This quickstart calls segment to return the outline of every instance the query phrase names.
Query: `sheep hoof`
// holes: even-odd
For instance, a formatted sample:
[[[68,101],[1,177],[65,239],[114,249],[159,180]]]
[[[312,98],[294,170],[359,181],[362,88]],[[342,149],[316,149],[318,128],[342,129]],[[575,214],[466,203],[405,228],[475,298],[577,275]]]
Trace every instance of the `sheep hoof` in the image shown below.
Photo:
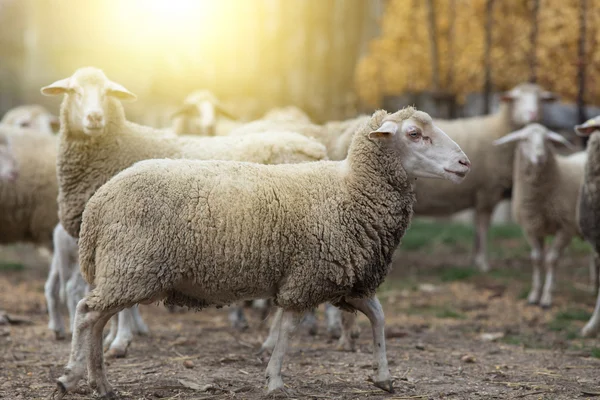
[[[374,382],[374,386],[375,386],[385,391],[390,393],[394,393],[393,384],[392,380],[387,380],[383,381]]]
[[[341,338],[336,345],[336,349],[337,351],[348,352],[354,352],[356,351],[355,344],[354,340],[350,339],[350,340],[346,339],[342,340]]]
[[[291,390],[284,387],[281,387],[271,390],[268,391],[267,398],[284,398],[295,397],[294,395],[294,391]]]
[[[102,395],[100,395],[100,398],[103,399],[114,400],[118,398],[116,394],[113,390],[111,390],[106,393]]]
[[[57,381],[57,386],[54,390],[52,394],[50,395],[49,399],[54,400],[60,400],[67,394],[67,390],[63,383],[59,381]]]
[[[341,328],[337,326],[333,327],[328,327],[327,329],[327,333],[330,339],[339,339],[341,336]]]
[[[54,332],[55,336],[55,340],[60,341],[67,339],[66,338],[66,333],[62,331],[56,331]]]
[[[597,333],[597,329],[595,327],[589,326],[589,324],[582,329],[581,334],[582,337],[593,337]]]
[[[127,354],[127,349],[111,348],[109,349],[104,354],[106,359],[125,358]]]

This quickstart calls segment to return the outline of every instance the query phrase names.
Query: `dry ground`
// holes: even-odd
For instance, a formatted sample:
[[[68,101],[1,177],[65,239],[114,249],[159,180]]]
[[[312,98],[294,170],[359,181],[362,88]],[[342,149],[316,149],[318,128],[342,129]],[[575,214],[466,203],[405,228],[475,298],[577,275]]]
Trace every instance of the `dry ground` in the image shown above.
[[[571,247],[560,267],[554,308],[545,311],[525,304],[530,272],[526,247],[514,228],[496,230],[492,249],[494,272],[483,276],[467,266],[470,231],[454,225],[417,223],[404,243],[404,251],[397,255],[393,274],[380,290],[380,298],[385,307],[388,332],[388,357],[397,393],[387,394],[373,387],[368,381],[371,369],[371,335],[366,317],[359,318],[361,333],[356,354],[335,351],[335,342],[327,337],[321,312],[319,335],[312,337],[302,330],[296,334],[284,366],[284,379],[295,399],[576,399],[600,395],[600,342],[596,339],[581,339],[577,334],[593,309],[594,297],[588,288],[586,247],[579,243]],[[250,309],[251,330],[240,335],[228,328],[227,311],[212,309],[199,313],[169,313],[161,306],[144,306],[141,310],[151,330],[150,337],[136,338],[126,359],[109,360],[107,370],[109,379],[122,399],[259,399],[264,397],[264,364],[255,354],[267,329]],[[22,324],[0,325],[0,397],[8,399],[41,399],[50,395],[68,357],[68,341],[57,342],[47,328],[43,286],[47,269],[44,261],[29,247],[11,247],[0,250],[0,307],[11,316],[24,316]],[[79,391],[68,399],[93,398],[83,381]],[[497,334],[494,341],[483,340],[482,334]]]

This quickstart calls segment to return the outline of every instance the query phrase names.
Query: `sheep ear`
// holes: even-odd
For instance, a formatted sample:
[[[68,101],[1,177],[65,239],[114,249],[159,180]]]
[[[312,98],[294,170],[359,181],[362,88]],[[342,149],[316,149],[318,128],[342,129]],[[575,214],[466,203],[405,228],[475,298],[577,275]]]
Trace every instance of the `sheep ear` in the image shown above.
[[[184,104],[171,114],[170,118],[173,119],[180,116],[197,116],[198,112],[197,107],[193,104]]]
[[[398,130],[398,125],[391,121],[386,121],[376,130],[369,133],[368,137],[371,139],[382,138],[389,137],[396,134]]]
[[[215,110],[221,114],[222,115],[230,119],[235,120],[239,120],[239,117],[235,115],[226,108],[221,102],[217,101],[215,103],[214,102]]]
[[[47,86],[41,88],[41,93],[46,96],[55,96],[63,94],[68,92],[72,90],[72,87],[70,82],[71,78],[69,77],[57,81]]]
[[[526,138],[527,136],[527,132],[526,127],[522,129],[518,130],[508,134],[494,141],[493,144],[496,146],[501,145],[512,142],[521,140]]]
[[[552,102],[558,100],[558,96],[556,94],[549,91],[545,91],[541,93],[540,98],[542,101],[547,102]]]
[[[591,135],[595,130],[599,130],[600,128],[600,118],[596,117],[598,118],[593,118],[580,125],[576,125],[574,129],[575,129],[576,134],[583,137]]]
[[[555,132],[551,131],[547,131],[546,133],[546,137],[552,141],[558,143],[562,144],[566,147],[570,149],[574,149],[574,146],[565,138],[561,135]]]
[[[137,96],[118,83],[110,81],[109,80],[106,86],[107,95],[114,97],[122,101],[131,102],[137,100]]]
[[[515,95],[513,93],[509,92],[506,92],[500,95],[500,101],[505,102],[511,102],[515,99]]]

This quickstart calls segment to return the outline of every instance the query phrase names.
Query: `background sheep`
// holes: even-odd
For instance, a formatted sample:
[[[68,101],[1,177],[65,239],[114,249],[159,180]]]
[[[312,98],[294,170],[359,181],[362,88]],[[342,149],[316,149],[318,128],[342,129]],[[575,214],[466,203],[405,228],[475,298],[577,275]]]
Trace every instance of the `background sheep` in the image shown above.
[[[570,146],[569,142],[560,135],[538,124],[530,124],[523,128],[495,141],[496,146],[513,142],[520,142],[515,151],[513,187],[513,215],[522,228],[526,238],[531,247],[531,259],[533,267],[533,276],[532,287],[527,302],[545,307],[551,306],[553,285],[554,268],[564,249],[579,232],[577,213],[579,194],[583,178],[586,152],[579,152],[566,157],[556,155],[550,141]],[[546,270],[546,280],[542,291],[540,267],[544,263]],[[544,239],[554,234],[553,243],[544,250]]]
[[[235,122],[238,118],[231,113],[209,90],[198,90],[188,95],[179,109],[172,114],[172,128],[175,134],[187,134],[207,136],[219,136],[228,134],[230,130],[234,129],[240,124]],[[226,117],[224,119],[218,117]]]
[[[107,79],[101,70],[89,67],[77,70],[72,76],[56,82],[42,89],[44,95],[65,95],[61,108],[60,148],[57,163],[59,183],[59,215],[65,231],[74,238],[78,237],[82,213],[88,200],[95,191],[114,175],[137,161],[153,158],[183,158],[240,160],[264,163],[282,163],[320,160],[326,157],[324,145],[293,132],[276,135],[266,133],[249,135],[242,138],[230,137],[201,138],[168,136],[159,131],[127,121],[120,100],[134,100],[136,96],[120,85]],[[125,355],[131,335],[124,333],[116,336],[123,341],[114,341],[110,350],[112,355],[119,356]],[[109,94],[102,98],[99,93]],[[134,332],[132,326],[128,332]]]
[[[282,107],[274,108],[267,112],[261,119],[265,120],[281,122],[296,122],[311,123],[311,119],[304,111],[299,108],[295,106],[288,106]]]
[[[577,134],[589,138],[587,145],[587,162],[585,168],[584,180],[581,190],[579,206],[579,216],[578,221],[581,232],[586,241],[590,243],[594,250],[595,254],[593,258],[591,268],[593,280],[596,291],[598,291],[598,257],[600,250],[600,193],[598,192],[600,185],[600,115],[575,127]],[[592,317],[582,330],[582,335],[586,337],[596,335],[600,327],[600,291],[597,302]]]
[[[24,105],[16,107],[6,112],[0,122],[1,123],[15,127],[32,129],[43,133],[54,134],[59,128],[59,122],[58,118],[47,110],[42,106],[34,104],[29,105]]]
[[[4,181],[13,182],[17,179],[18,175],[18,164],[12,150],[10,143],[10,138],[6,133],[0,132],[0,181]]]
[[[355,136],[346,161],[270,166],[236,162],[177,160],[149,160],[138,163],[115,176],[92,196],[85,210],[80,239],[80,258],[83,277],[96,287],[78,304],[71,356],[64,375],[58,379],[58,398],[73,390],[88,366],[89,382],[103,397],[113,393],[104,373],[101,343],[102,328],[114,313],[133,304],[160,301],[201,308],[252,298],[272,297],[277,305],[283,308],[279,337],[267,369],[268,391],[284,390],[281,368],[290,334],[304,312],[326,301],[363,313],[369,317],[374,332],[375,386],[392,392],[392,383],[386,359],[382,308],[374,293],[388,273],[392,255],[410,222],[414,200],[411,180],[417,177],[436,177],[460,182],[469,170],[469,161],[457,145],[432,123],[428,115],[409,108],[390,115],[382,111],[375,113],[371,123]]]

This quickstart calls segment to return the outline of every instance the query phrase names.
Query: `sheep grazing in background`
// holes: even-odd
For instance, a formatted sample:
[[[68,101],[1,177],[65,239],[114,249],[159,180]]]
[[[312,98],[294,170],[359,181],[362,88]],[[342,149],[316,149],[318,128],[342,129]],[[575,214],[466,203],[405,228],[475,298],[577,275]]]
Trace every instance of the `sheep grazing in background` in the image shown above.
[[[0,123],[20,128],[32,129],[43,133],[54,134],[59,128],[59,122],[58,118],[47,110],[42,106],[34,104],[29,105],[24,105],[16,107],[7,111],[0,122]]]
[[[171,118],[173,122],[172,128],[173,132],[179,135],[184,134],[207,136],[220,136],[228,134],[229,131],[239,126],[239,123],[235,122],[238,118],[231,112],[208,90],[198,90],[188,95],[179,109],[172,114]],[[225,117],[229,123],[224,120],[218,117]]]
[[[355,135],[346,160],[270,166],[239,162],[182,160],[146,160],[121,172],[99,189],[88,202],[83,217],[79,247],[82,274],[87,281],[95,286],[78,305],[70,360],[54,394],[58,399],[74,389],[87,370],[89,383],[102,397],[114,395],[105,375],[102,350],[102,330],[107,321],[117,312],[134,304],[161,301],[199,309],[250,299],[271,298],[283,311],[279,324],[279,338],[267,368],[268,392],[285,391],[281,375],[281,369],[289,338],[304,312],[328,301],[345,309],[361,311],[370,319],[374,337],[374,385],[388,391],[394,390],[386,358],[383,310],[374,293],[389,272],[393,253],[409,225],[415,200],[411,181],[417,177],[440,178],[460,183],[468,173],[470,163],[457,144],[436,127],[426,113],[407,108],[391,115],[383,111],[376,112],[367,126]]]
[[[584,179],[580,195],[578,223],[582,234],[586,241],[590,243],[594,250],[594,255],[591,266],[592,278],[596,291],[598,291],[598,280],[599,276],[598,269],[598,256],[600,252],[600,132],[600,115],[574,127],[576,132],[579,136],[590,137],[587,146],[587,162],[585,168]],[[582,336],[587,337],[597,334],[600,328],[600,291],[592,317],[582,330]]]
[[[18,164],[12,149],[9,136],[5,133],[0,132],[0,181],[9,182],[14,182],[18,177],[19,172]]]
[[[286,106],[282,107],[274,108],[265,113],[261,120],[266,120],[280,122],[297,122],[311,124],[311,119],[305,112],[299,108],[295,106]]]
[[[533,267],[532,288],[528,297],[528,302],[545,308],[551,306],[554,281],[554,269],[564,249],[579,232],[577,213],[580,189],[583,181],[584,167],[587,157],[585,152],[578,152],[568,156],[556,155],[551,142],[571,147],[570,143],[563,137],[539,124],[534,123],[495,141],[496,145],[518,142],[515,152],[512,211],[516,220],[521,226],[527,241],[531,247],[531,259]],[[555,235],[552,243],[548,248],[544,248],[545,237]],[[546,270],[545,283],[542,290],[541,271],[542,264]]]
[[[185,137],[171,136],[163,131],[132,123],[126,119],[121,100],[134,100],[136,96],[122,86],[109,80],[101,70],[89,67],[77,70],[71,77],[60,80],[42,89],[44,95],[65,95],[61,107],[61,122],[59,150],[57,163],[59,187],[58,201],[60,221],[65,231],[75,240],[79,235],[82,214],[88,200],[96,190],[117,173],[138,161],[153,158],[182,158],[236,160],[263,163],[289,163],[320,160],[326,158],[326,148],[319,143],[296,133],[285,133],[280,135],[256,134],[243,137]],[[112,356],[125,356],[135,328],[126,321],[136,321],[134,317],[128,318],[127,313],[136,311],[126,311],[120,315],[118,334],[108,350]],[[143,326],[138,326],[138,330],[143,331]],[[83,291],[74,288],[75,293]],[[62,268],[68,271],[69,266]]]

